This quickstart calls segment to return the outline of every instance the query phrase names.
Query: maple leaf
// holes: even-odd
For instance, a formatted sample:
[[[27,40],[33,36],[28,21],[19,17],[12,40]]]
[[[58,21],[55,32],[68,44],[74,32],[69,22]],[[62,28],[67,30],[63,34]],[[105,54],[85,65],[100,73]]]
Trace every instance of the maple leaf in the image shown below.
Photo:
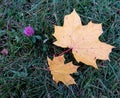
[[[98,68],[96,63],[96,59],[106,60],[109,59],[109,54],[111,51],[113,47],[113,46],[107,44],[99,41],[99,37],[102,33],[102,26],[101,24],[97,24],[90,22],[86,25],[82,25],[79,15],[77,14],[75,10],[69,15],[66,15],[64,18],[64,22],[63,26],[55,26],[55,31],[53,35],[57,40],[57,41],[52,44],[54,44],[61,47],[66,48],[71,48],[74,56],[77,61],[80,62],[80,61],[88,65],[90,65],[96,68]]]
[[[57,56],[59,57],[55,57],[53,58],[55,59],[51,60],[48,58],[47,58],[49,66],[49,68],[51,72],[51,73],[53,76],[53,80],[57,83],[60,81],[64,83],[64,84],[68,86],[68,85],[72,84],[76,84],[74,80],[70,75],[71,74],[77,72],[77,70],[78,66],[74,66],[72,63],[72,62],[65,64],[64,63],[65,60],[63,56]]]

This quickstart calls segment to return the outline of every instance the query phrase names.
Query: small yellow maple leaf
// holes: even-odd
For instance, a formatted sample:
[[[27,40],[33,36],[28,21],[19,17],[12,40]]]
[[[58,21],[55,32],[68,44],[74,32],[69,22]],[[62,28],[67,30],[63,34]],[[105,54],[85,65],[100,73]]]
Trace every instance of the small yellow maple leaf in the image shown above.
[[[80,61],[88,65],[92,66],[96,68],[98,68],[96,63],[96,59],[106,60],[109,59],[109,54],[111,51],[113,47],[113,46],[107,44],[99,41],[99,37],[102,33],[102,26],[101,24],[97,24],[90,22],[86,25],[82,25],[80,18],[76,12],[75,9],[70,15],[66,15],[64,19],[64,25],[62,26],[55,26],[55,33],[53,35],[57,40],[57,41],[53,43],[56,45],[65,48],[72,48],[72,52],[75,58],[78,62]]]
[[[74,80],[70,75],[70,74],[78,72],[77,71],[78,66],[74,66],[72,63],[72,62],[65,64],[64,63],[65,60],[63,56],[57,56],[59,57],[55,57],[53,58],[55,59],[51,60],[48,58],[47,58],[49,66],[49,68],[51,72],[51,73],[53,76],[53,80],[57,83],[60,81],[64,83],[64,84],[68,86],[68,85],[72,84],[76,84]]]

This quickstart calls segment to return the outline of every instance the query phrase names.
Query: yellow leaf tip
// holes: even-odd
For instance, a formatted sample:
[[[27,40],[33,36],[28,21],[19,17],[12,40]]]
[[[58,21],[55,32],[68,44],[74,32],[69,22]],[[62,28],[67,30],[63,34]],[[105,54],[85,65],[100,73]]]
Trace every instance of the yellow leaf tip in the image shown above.
[[[76,12],[75,8],[74,10],[73,8],[73,12]]]
[[[98,68],[97,64],[96,66],[94,66],[95,69],[99,69]]]

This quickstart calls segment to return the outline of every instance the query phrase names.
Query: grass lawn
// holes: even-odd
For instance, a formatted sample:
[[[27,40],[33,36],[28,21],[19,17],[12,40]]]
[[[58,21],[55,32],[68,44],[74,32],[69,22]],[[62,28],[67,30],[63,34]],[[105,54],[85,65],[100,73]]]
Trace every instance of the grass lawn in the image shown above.
[[[0,98],[120,98],[120,0],[0,0],[0,52],[4,49],[8,49],[8,55],[0,54]],[[57,84],[52,80],[52,76],[49,71],[43,69],[48,68],[47,60],[47,56],[52,58],[55,53],[59,54],[65,49],[63,49],[52,44],[56,39],[51,35],[54,33],[54,25],[63,26],[63,20],[65,15],[71,13],[74,8],[81,18],[83,24],[85,25],[91,21],[95,23],[102,23],[103,33],[100,37],[101,41],[111,45],[116,46],[115,47],[110,54],[110,61],[103,61],[99,60],[97,61],[99,68],[98,70],[95,69],[82,63],[77,63],[74,59],[70,52],[65,54],[66,62],[72,61],[81,67],[78,69],[78,73],[72,74],[76,82],[76,85],[72,85],[68,87],[61,82]],[[23,34],[24,28],[29,25],[35,29],[35,33],[32,37],[28,37]]]

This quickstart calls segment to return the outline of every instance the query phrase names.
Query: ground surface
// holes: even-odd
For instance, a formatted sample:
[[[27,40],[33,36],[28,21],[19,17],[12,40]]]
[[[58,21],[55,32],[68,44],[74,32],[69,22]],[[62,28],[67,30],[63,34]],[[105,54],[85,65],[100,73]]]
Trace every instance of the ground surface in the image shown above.
[[[30,0],[13,0],[0,0],[0,52],[4,49],[8,49],[8,55],[0,54],[0,98],[120,98],[120,1],[118,0]],[[54,25],[63,25],[63,21],[64,15],[71,13],[72,9],[76,9],[80,16],[84,25],[91,21],[98,23],[102,23],[103,29],[103,33],[100,37],[100,40],[104,42],[112,45],[116,47],[110,55],[110,61],[98,61],[99,70],[97,70],[91,67],[85,65],[81,63],[77,64],[80,68],[78,69],[78,73],[72,75],[75,79],[77,85],[74,85],[67,87],[62,83],[60,83],[57,85],[55,84],[49,71],[43,69],[48,67],[46,56],[53,57],[54,54],[60,53],[64,50],[51,44],[56,39],[52,35],[54,31]],[[35,34],[32,38],[26,37],[23,33],[24,28],[30,24],[35,30]],[[70,61],[76,62],[73,58],[70,53],[64,55],[67,59],[66,63]]]

